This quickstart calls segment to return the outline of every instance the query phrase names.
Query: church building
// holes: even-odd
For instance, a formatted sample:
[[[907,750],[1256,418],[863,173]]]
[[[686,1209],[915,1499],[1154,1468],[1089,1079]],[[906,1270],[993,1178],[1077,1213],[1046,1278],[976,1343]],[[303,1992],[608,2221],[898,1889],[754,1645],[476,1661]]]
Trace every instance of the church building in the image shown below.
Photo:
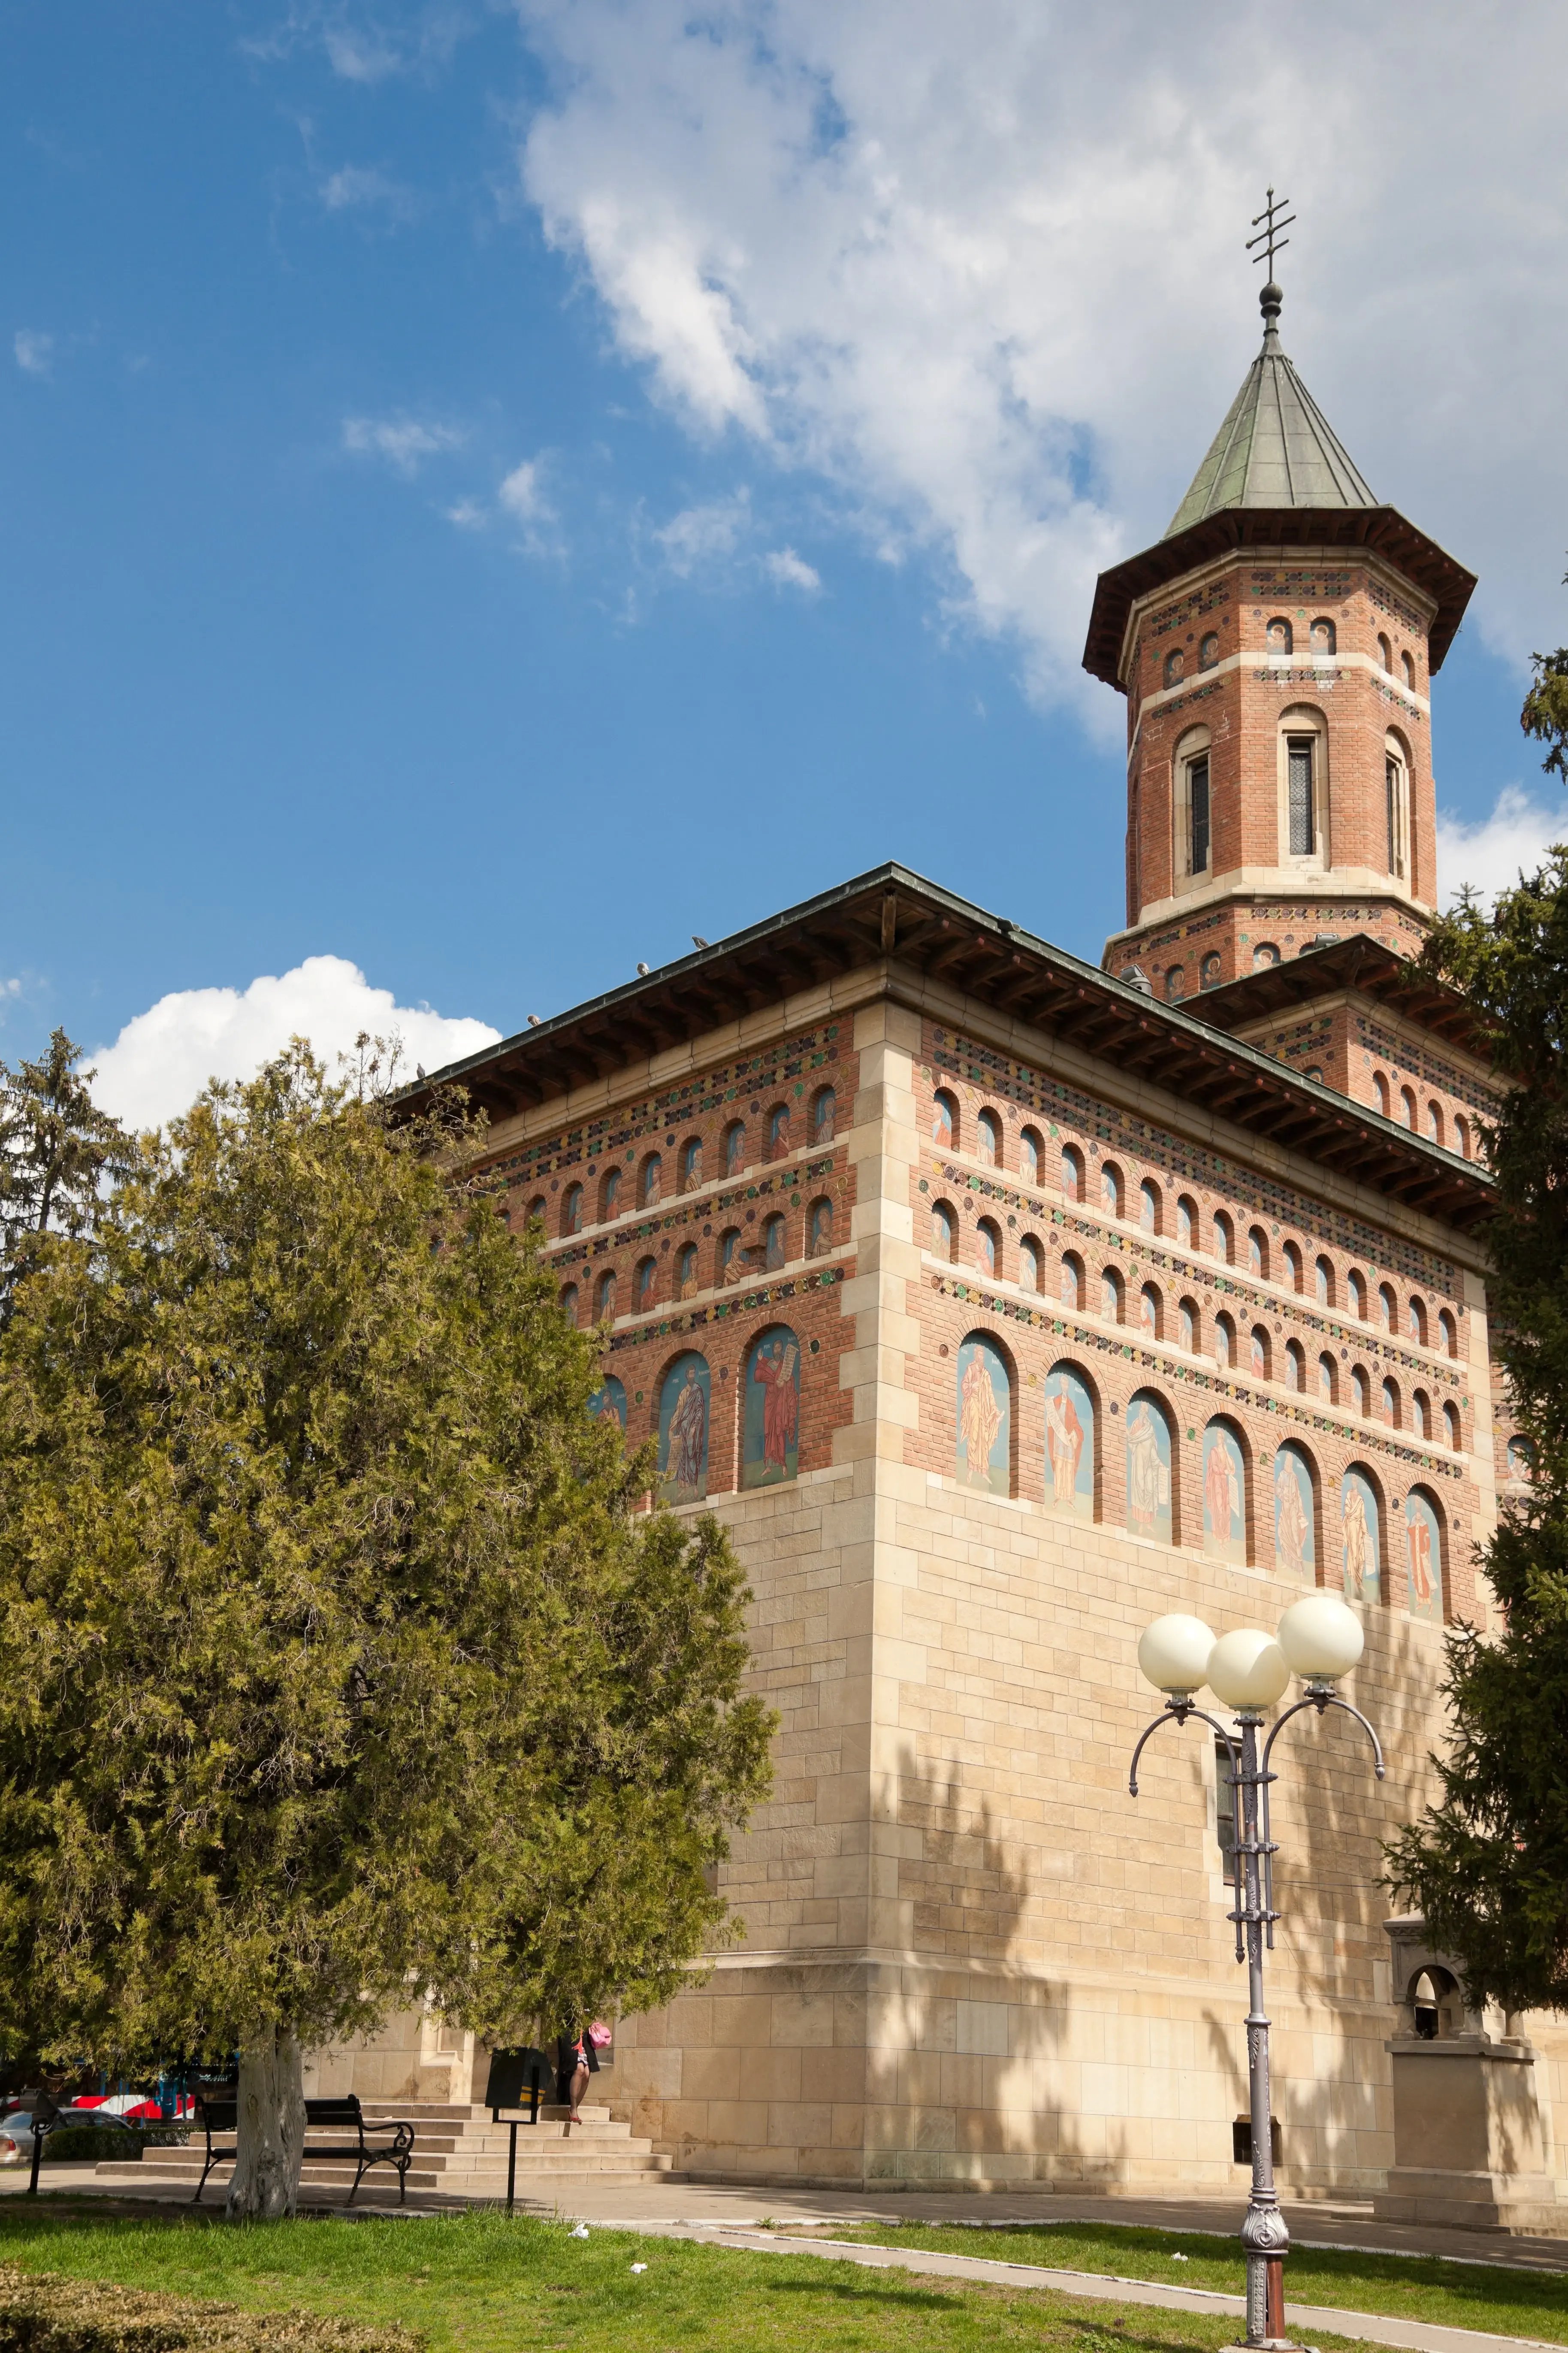
[[[1461,2021],[1451,1983],[1381,1886],[1382,1845],[1429,1797],[1446,1627],[1492,1619],[1474,1551],[1529,1470],[1489,1357],[1484,1234],[1492,1187],[1477,1143],[1494,1085],[1460,999],[1411,971],[1437,899],[1430,693],[1474,578],[1370,488],[1282,351],[1272,281],[1261,349],[1167,532],[1098,581],[1084,665],[1128,702],[1126,922],[1094,965],[891,863],[507,1039],[447,1071],[489,1113],[492,1180],[517,1233],[537,1226],[567,1315],[605,1334],[600,1409],[657,1449],[665,1499],[724,1522],[750,1576],[753,1685],[778,1713],[774,1789],[721,1875],[746,1933],[689,1997],[621,2025],[601,2094],[688,2177],[769,2183],[1201,2192],[1237,2189],[1247,2057],[1214,1746],[1197,1728],[1153,1745],[1133,1801],[1130,1750],[1156,1704],[1134,1662],[1139,1630],[1163,1610],[1267,1628],[1307,1588],[1343,1593],[1365,1621],[1366,1656],[1347,1688],[1382,1733],[1389,1778],[1373,1781],[1359,1731],[1331,1715],[1294,1725],[1275,1804],[1280,1921],[1270,1976],[1282,2185],[1290,2195],[1384,2199],[1416,2162],[1484,2176],[1496,2157],[1396,2149],[1396,2076],[1431,2008],[1496,2057],[1531,2118],[1530,2195],[1552,2200],[1562,2043],[1495,2017]],[[409,2094],[482,2096],[482,2060],[459,2036],[410,2062]]]

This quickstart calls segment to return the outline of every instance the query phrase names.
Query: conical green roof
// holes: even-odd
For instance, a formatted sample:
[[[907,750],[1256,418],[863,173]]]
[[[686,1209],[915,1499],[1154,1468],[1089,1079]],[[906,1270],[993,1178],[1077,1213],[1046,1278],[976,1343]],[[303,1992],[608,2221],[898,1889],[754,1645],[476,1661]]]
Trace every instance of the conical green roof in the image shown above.
[[[1266,327],[1263,344],[1164,537],[1169,538],[1211,515],[1231,509],[1288,510],[1376,507],[1379,502],[1280,347],[1278,328],[1281,292],[1271,281],[1261,294]]]

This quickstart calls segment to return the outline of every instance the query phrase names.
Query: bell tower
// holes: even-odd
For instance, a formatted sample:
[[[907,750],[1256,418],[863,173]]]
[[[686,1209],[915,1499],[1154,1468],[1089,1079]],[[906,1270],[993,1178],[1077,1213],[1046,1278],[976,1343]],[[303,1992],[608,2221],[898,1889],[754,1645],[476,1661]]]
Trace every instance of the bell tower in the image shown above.
[[[1436,904],[1435,813],[1429,691],[1475,585],[1474,576],[1373,493],[1300,378],[1279,336],[1282,292],[1271,275],[1262,290],[1263,344],[1163,538],[1099,578],[1084,658],[1086,669],[1126,694],[1128,708],[1127,926],[1106,944],[1105,968],[1144,977],[1158,996],[1174,1002],[1357,934],[1405,955],[1416,951]]]

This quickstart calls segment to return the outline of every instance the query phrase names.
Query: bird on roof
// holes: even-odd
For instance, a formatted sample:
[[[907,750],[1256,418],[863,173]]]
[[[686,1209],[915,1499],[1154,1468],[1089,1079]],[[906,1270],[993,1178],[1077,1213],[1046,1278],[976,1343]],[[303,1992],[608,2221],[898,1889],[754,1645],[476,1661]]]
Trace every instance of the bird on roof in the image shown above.
[[[692,934],[691,936],[694,946],[699,949],[705,949],[711,945],[710,942],[700,935]]]
[[[647,976],[650,971],[650,966],[645,962],[638,962],[637,968],[638,976]]]
[[[530,1013],[527,1017],[527,1024],[531,1027],[541,1026],[541,1018],[536,1013]]]

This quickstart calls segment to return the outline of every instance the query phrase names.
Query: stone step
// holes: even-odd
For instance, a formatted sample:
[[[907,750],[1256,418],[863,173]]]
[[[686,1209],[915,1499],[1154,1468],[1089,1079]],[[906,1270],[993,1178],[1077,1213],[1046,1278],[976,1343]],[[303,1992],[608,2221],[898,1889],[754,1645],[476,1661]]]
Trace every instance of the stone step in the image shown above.
[[[524,2144],[521,2138],[516,2160],[518,2175],[601,2172],[630,2173],[665,2169],[647,2140],[595,2145],[576,2143]],[[416,2150],[409,2169],[408,2179],[432,2185],[461,2177],[504,2180],[509,2154],[502,2148],[423,2162]],[[203,2169],[202,2153],[151,2149],[132,2168],[143,2178],[196,2182]],[[302,2179],[323,2182],[353,2178],[353,2160],[313,2159],[307,2151],[302,2167]],[[395,2179],[392,2168],[374,2167],[364,2179]],[[219,2164],[213,2173],[226,2182],[233,2168]]]
[[[687,2178],[672,2171],[672,2160],[664,2157],[647,2165],[606,2163],[596,2166],[518,2168],[517,2189],[525,2199],[548,2183],[553,2195],[574,2181],[599,2183],[644,2182],[656,2176],[662,2180],[682,2181]],[[506,2196],[505,2167],[456,2176],[439,2172],[425,2177],[411,2168],[406,2187],[412,2193],[497,2200]],[[95,2179],[132,2190],[140,2185],[151,2189],[150,2173],[161,2186],[188,2189],[194,2197],[199,2174],[176,2176],[133,2161],[121,2163],[104,2162],[94,2168]],[[355,2201],[399,2202],[396,2179],[384,2169],[363,2179]],[[307,2190],[346,2189],[353,2177],[323,2167],[302,2171],[301,2187]],[[208,2178],[204,2201],[215,2204],[226,2189],[227,2174],[220,2171]]]

